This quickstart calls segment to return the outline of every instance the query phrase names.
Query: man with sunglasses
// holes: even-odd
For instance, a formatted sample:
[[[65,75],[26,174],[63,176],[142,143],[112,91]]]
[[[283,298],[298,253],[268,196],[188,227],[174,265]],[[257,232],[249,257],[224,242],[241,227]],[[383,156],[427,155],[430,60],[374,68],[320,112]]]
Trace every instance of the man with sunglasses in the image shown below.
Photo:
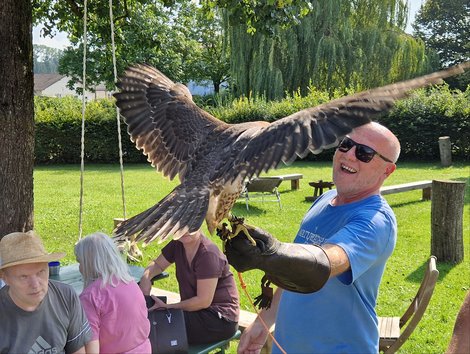
[[[316,283],[318,290],[307,294],[277,288],[270,308],[262,310],[256,320],[243,332],[238,349],[238,353],[259,353],[267,338],[268,333],[260,318],[270,327],[275,323],[275,338],[286,353],[378,353],[379,334],[375,309],[378,290],[387,260],[396,245],[396,220],[392,210],[380,194],[380,189],[385,179],[395,171],[400,149],[399,141],[391,131],[377,123],[371,123],[357,128],[340,142],[333,159],[333,180],[337,189],[327,192],[317,199],[305,216],[293,244],[279,243],[277,254],[241,255],[240,241],[227,244],[227,256],[231,264],[242,269],[259,268],[272,275],[274,284],[281,273],[269,268],[270,264],[282,264],[283,260],[276,259],[282,253],[291,255],[279,257],[289,258],[285,263],[291,273],[296,272],[314,274],[309,276],[310,283]],[[310,269],[296,261],[296,247],[311,251]],[[259,237],[256,232],[251,235],[258,241],[267,237]],[[273,345],[273,353],[280,353],[278,346]],[[325,266],[324,253],[328,258]],[[329,273],[324,270],[329,267]]]

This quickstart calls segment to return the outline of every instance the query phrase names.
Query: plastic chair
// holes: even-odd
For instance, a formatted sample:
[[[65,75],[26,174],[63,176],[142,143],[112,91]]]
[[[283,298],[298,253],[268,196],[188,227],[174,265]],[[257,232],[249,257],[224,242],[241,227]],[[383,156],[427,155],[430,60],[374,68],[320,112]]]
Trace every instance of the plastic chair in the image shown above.
[[[249,180],[245,185],[243,190],[241,196],[245,198],[246,206],[247,210],[249,210],[249,200],[256,198],[262,198],[262,201],[273,201],[278,202],[280,210],[282,207],[280,195],[278,188],[282,181],[282,178],[276,177],[261,177]],[[270,196],[273,199],[269,199]]]

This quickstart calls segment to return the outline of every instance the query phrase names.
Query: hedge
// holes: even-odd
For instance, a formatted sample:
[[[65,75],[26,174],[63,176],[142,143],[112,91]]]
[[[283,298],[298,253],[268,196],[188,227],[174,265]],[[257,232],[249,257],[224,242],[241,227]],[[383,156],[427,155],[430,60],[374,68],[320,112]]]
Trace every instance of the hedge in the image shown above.
[[[416,90],[410,98],[398,102],[392,111],[387,115],[379,119],[381,123],[390,128],[399,138],[402,148],[402,158],[417,160],[434,160],[439,159],[439,137],[450,136],[453,159],[470,161],[470,85],[465,92],[457,90],[451,90],[446,86]]]
[[[402,153],[400,159],[417,160],[439,160],[438,138],[442,136],[450,136],[452,145],[452,155],[454,160],[470,161],[470,87],[464,92],[450,90],[446,85],[437,87],[417,90],[408,98],[399,102],[390,113],[379,118],[380,122],[390,128],[398,137],[402,145]],[[80,163],[81,141],[81,100],[71,97],[59,98],[35,97],[36,140],[35,160],[36,164],[57,163]],[[217,107],[204,107],[212,114],[229,123],[239,123],[248,121],[263,120],[270,122],[291,114],[301,109],[317,105],[330,100],[327,93],[312,89],[307,97],[301,97],[297,94],[292,95],[281,101],[268,101],[262,98],[244,98],[231,100],[230,104]],[[85,115],[85,160],[89,163],[114,163],[119,162],[116,121],[116,113],[113,98],[88,102]],[[126,125],[121,121],[123,156],[124,162],[145,162],[146,158],[129,139]],[[319,155],[306,157],[310,159],[330,160],[334,151],[330,150]],[[341,96],[337,92],[334,98]]]
[[[58,98],[42,97],[35,97],[35,104],[35,163],[39,164],[70,163],[79,163],[81,158],[81,116],[82,104],[79,99],[71,97]],[[85,115],[85,124],[84,157],[87,162],[106,163],[118,163],[119,157],[116,112],[113,99],[103,99],[87,103]],[[135,146],[130,140],[126,130],[127,126],[121,121],[121,127],[123,158],[125,162],[145,162],[146,158]]]

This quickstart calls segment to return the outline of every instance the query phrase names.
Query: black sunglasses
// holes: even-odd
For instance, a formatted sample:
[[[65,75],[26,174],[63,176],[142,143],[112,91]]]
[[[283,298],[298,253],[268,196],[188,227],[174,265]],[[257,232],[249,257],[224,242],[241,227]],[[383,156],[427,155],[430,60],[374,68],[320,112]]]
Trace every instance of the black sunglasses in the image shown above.
[[[373,159],[374,155],[378,155],[380,157],[385,161],[393,163],[391,160],[385,157],[370,147],[369,146],[357,143],[349,137],[345,137],[339,145],[337,149],[342,152],[345,153],[355,146],[356,146],[355,155],[358,160],[365,163],[369,163]]]

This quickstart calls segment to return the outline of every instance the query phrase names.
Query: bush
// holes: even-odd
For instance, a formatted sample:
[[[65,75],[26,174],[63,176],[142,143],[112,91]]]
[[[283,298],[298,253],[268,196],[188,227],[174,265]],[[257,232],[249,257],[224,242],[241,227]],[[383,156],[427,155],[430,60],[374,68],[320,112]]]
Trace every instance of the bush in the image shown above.
[[[399,139],[402,147],[401,159],[424,160],[434,160],[439,159],[439,136],[449,136],[451,141],[453,158],[459,160],[470,160],[470,87],[464,92],[457,90],[450,90],[448,86],[443,85],[436,87],[417,90],[407,99],[397,102],[396,107],[388,114],[378,120],[393,131]]]
[[[470,160],[470,87],[465,92],[450,90],[446,85],[415,91],[409,98],[398,102],[390,113],[379,118],[380,122],[391,129],[398,137],[402,145],[401,159],[426,160],[439,160],[438,140],[440,136],[450,136],[452,145],[452,157],[457,160]],[[35,97],[36,141],[35,163],[80,163],[81,141],[81,100],[71,97],[59,98]],[[206,108],[211,114],[228,123],[234,124],[251,121],[266,121],[271,122],[294,113],[302,109],[318,105],[330,100],[327,93],[311,88],[308,96],[302,97],[297,93],[281,101],[268,101],[263,98],[238,98],[222,106]],[[116,163],[119,159],[115,106],[113,98],[88,102],[86,109],[85,134],[85,158],[86,162]],[[121,121],[121,129],[123,156],[124,162],[145,162],[146,158],[135,146],[127,134],[127,126]],[[307,160],[331,160],[333,148],[321,154],[308,156]],[[338,91],[333,98],[341,97]]]
[[[81,113],[82,107],[81,100],[71,97],[59,98],[35,97],[35,120],[36,124],[35,141],[35,163],[41,164],[52,163],[79,163],[81,158]],[[115,163],[119,161],[119,155],[117,131],[116,110],[113,98],[88,102],[85,113],[85,143],[84,158],[88,162]],[[135,146],[131,141],[127,133],[127,126],[121,120],[121,129],[123,157],[126,162],[144,162],[147,158]]]

